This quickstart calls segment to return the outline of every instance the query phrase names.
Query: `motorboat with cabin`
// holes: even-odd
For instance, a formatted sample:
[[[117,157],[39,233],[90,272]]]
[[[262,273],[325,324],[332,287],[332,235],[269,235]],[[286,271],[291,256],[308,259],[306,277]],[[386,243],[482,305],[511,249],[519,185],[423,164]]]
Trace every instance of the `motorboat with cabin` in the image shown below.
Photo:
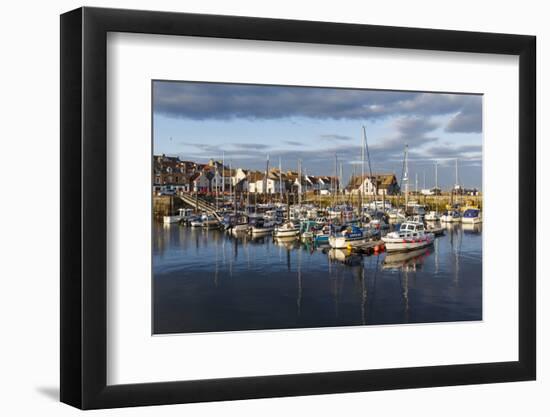
[[[416,221],[406,221],[400,225],[399,231],[390,232],[385,236],[382,239],[388,252],[397,251],[406,251],[418,249],[431,245],[433,242],[435,237],[433,233],[427,232],[423,223]]]
[[[186,221],[191,217],[193,213],[193,209],[184,208],[180,208],[177,215],[163,216],[163,223],[166,224],[180,223],[182,221]]]
[[[473,208],[469,208],[464,211],[462,217],[462,223],[465,224],[473,224],[482,223],[481,212],[479,209]]]

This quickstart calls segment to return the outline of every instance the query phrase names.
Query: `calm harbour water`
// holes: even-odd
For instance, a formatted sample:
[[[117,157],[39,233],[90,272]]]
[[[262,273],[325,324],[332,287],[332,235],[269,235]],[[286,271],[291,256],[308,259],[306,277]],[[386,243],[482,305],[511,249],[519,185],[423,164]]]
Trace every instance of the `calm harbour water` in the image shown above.
[[[296,242],[274,242],[271,236],[255,239],[247,236],[237,238],[222,231],[171,225],[155,224],[153,232],[153,318],[154,334],[270,329],[460,321],[482,320],[482,226],[448,225],[444,237],[437,237],[433,246],[416,252],[363,256],[324,247],[317,248]]]

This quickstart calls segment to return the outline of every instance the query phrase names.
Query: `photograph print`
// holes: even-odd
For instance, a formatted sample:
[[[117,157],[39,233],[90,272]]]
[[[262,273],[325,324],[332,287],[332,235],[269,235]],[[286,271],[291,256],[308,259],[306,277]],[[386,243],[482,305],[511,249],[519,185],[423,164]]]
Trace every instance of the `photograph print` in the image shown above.
[[[483,213],[482,148],[482,94],[224,83],[169,80],[152,80],[152,247],[153,335],[167,334],[456,322],[482,321],[482,223]]]

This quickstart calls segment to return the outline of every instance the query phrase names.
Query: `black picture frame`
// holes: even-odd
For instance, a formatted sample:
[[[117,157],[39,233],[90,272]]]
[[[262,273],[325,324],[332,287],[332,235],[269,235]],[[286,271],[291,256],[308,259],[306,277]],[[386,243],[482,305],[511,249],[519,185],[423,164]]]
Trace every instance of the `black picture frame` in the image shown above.
[[[61,401],[81,409],[89,409],[289,396],[533,380],[536,376],[536,93],[536,38],[532,36],[273,19],[95,8],[84,7],[61,15],[61,310]],[[488,363],[265,376],[107,386],[107,313],[106,308],[107,180],[106,42],[108,32],[120,32],[328,44],[514,55],[519,56],[519,216],[521,220],[519,231],[519,361]]]

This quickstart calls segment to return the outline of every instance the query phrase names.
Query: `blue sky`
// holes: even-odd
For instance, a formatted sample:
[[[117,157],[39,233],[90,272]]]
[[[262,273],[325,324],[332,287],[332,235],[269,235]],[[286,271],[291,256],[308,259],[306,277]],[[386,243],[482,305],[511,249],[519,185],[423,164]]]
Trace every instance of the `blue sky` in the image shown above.
[[[334,175],[335,154],[343,167],[343,173],[345,180],[355,171],[360,173],[362,127],[366,129],[373,172],[394,172],[399,180],[401,176],[404,145],[409,144],[409,172],[413,189],[417,174],[419,188],[434,185],[434,163],[438,163],[438,184],[445,188],[455,183],[455,158],[459,159],[459,183],[469,187],[481,187],[482,125],[482,96],[476,95],[349,89],[188,82],[153,81],[153,136],[155,154],[177,155],[186,160],[205,162],[211,158],[220,159],[225,152],[225,163],[238,167],[263,170],[268,154],[271,166],[278,167],[280,157],[283,169],[297,169],[299,159],[309,175]]]

